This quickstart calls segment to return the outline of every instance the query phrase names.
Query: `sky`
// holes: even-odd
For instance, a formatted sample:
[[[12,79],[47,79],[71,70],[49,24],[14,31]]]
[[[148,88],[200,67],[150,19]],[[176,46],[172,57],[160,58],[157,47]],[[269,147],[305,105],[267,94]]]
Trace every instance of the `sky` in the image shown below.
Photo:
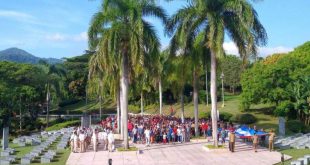
[[[56,58],[71,57],[83,54],[88,48],[87,35],[89,24],[93,14],[99,11],[102,0],[1,0],[0,7],[0,50],[15,47],[21,48],[38,57],[52,57]],[[259,16],[261,22],[267,31],[268,37],[268,44],[264,47],[259,48],[259,56],[264,57],[273,53],[287,52],[291,51],[297,46],[302,44],[310,39],[310,14],[309,10],[310,4],[310,0],[264,0],[253,4]],[[177,0],[167,3],[162,0],[158,0],[159,4],[166,10],[169,16],[187,4],[185,0]],[[165,36],[161,22],[149,16],[147,20],[155,26],[157,33],[161,40],[162,47],[167,47],[169,44],[169,37]],[[238,52],[233,42],[227,36],[223,45],[226,52],[230,54],[237,54]]]

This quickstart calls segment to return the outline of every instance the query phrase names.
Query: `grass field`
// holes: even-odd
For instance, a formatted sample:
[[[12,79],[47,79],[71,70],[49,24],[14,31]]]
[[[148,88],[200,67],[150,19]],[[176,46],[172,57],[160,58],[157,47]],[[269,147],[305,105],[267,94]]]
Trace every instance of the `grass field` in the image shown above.
[[[13,163],[16,164],[20,164],[20,159],[26,154],[30,153],[33,148],[33,146],[28,145],[24,147],[21,147],[16,144],[10,143],[9,142],[9,147],[15,149],[16,151],[15,155],[13,155],[17,157],[17,162]],[[57,153],[55,157],[49,165],[65,165],[68,158],[70,154],[70,150],[69,148],[67,149],[57,151]],[[37,159],[36,157],[32,164],[30,165],[41,165],[39,156]],[[50,146],[49,149],[54,150],[56,150],[57,142],[59,142],[59,138],[58,141],[57,141]],[[2,150],[1,148],[0,151]]]
[[[284,164],[286,165],[290,165],[290,162],[294,160],[296,160],[301,157],[302,157],[307,154],[310,154],[310,149],[286,149],[284,150],[279,150],[279,152],[284,153],[284,154],[292,156],[292,159],[285,162]],[[281,165],[281,163],[280,163],[276,165]]]
[[[218,108],[220,112],[226,112],[230,113],[234,115],[242,113],[250,113],[254,115],[258,120],[255,124],[260,128],[266,129],[271,128],[277,129],[278,125],[278,119],[274,116],[273,116],[271,111],[272,106],[266,104],[262,104],[256,105],[251,106],[250,110],[246,112],[241,112],[239,107],[240,103],[240,99],[241,99],[239,95],[233,95],[227,94],[225,97],[225,105],[226,106],[222,107],[222,102],[218,102]],[[96,101],[91,101],[86,105],[84,101],[73,105],[67,106],[61,109],[62,112],[66,112],[69,111],[69,114],[80,114],[84,111],[98,113],[99,105]],[[116,113],[116,105],[108,101],[103,104],[103,113]],[[159,114],[159,105],[152,104],[154,105],[149,105],[145,106],[145,113],[152,114]],[[189,104],[185,104],[185,117],[194,117],[194,107],[192,103],[187,103]],[[211,108],[211,105],[207,106],[206,104],[199,104],[198,108],[199,110],[199,116],[206,112],[210,112]],[[176,114],[173,115],[180,117],[181,115],[181,104],[177,103],[172,106]],[[163,105],[163,113],[166,115],[170,115],[170,105]],[[131,107],[134,107],[139,110],[139,106],[134,106],[130,105],[129,108],[129,112],[133,112],[132,111]]]

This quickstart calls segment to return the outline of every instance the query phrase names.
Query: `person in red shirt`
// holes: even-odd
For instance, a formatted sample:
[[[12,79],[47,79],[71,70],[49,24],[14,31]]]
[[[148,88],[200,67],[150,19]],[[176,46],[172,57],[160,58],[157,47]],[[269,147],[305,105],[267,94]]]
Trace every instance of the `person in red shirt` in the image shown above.
[[[134,126],[133,123],[132,124],[130,120],[128,120],[128,135],[131,139],[132,137],[132,131]]]
[[[202,130],[205,138],[207,138],[207,136],[208,124],[204,122],[203,121],[201,128],[202,126]]]

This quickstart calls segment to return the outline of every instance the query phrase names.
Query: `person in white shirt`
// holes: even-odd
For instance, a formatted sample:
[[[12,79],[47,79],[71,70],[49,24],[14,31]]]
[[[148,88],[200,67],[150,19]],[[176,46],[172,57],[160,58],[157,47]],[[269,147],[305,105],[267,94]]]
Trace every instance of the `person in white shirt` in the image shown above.
[[[70,137],[70,144],[71,152],[74,152],[74,138],[75,132],[72,132],[71,136]]]
[[[109,131],[108,136],[108,148],[109,152],[112,152],[114,149],[114,145],[113,147],[114,143],[114,136],[112,131]]]
[[[71,152],[75,152],[73,153],[77,152],[78,142],[78,137],[76,132],[74,131],[71,136],[70,139],[71,148]]]
[[[180,125],[177,130],[178,143],[179,142],[181,142],[182,136]]]
[[[101,139],[103,140],[104,150],[107,150],[108,146],[108,135],[105,129],[102,133],[101,131]]]
[[[74,152],[77,153],[78,151],[79,139],[77,135],[77,133],[75,133],[75,135],[73,139],[74,143]]]
[[[84,133],[82,130],[80,134],[79,133],[80,146],[80,150],[81,154],[83,152],[85,152],[85,138],[86,138]]]
[[[146,146],[150,146],[150,132],[149,128],[145,128],[147,129],[144,131],[146,142]]]
[[[93,131],[92,138],[93,148],[95,153],[97,150],[97,136],[95,131]]]

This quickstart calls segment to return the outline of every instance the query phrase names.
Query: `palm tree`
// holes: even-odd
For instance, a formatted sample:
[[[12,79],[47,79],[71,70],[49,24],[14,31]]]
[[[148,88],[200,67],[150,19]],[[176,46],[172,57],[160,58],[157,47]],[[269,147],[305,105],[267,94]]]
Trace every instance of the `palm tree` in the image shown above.
[[[176,28],[176,32],[171,40],[170,46],[170,50],[172,55],[176,55],[178,52],[180,56],[181,55],[190,57],[187,60],[187,66],[190,62],[191,69],[193,74],[193,98],[194,106],[195,128],[195,135],[199,137],[198,122],[198,85],[200,70],[202,63],[206,59],[203,59],[203,55],[207,54],[208,50],[207,51],[206,47],[202,47],[201,44],[205,39],[203,33],[199,34],[200,35],[195,34],[195,31],[191,31],[190,29],[190,25],[185,24]],[[184,69],[184,66],[180,66],[183,67]]]
[[[153,78],[152,81],[153,82],[155,87],[158,87],[159,95],[159,114],[162,115],[163,100],[162,99],[163,83],[162,78],[167,76],[167,65],[169,65],[169,60],[168,62],[169,57],[168,50],[163,50],[165,51],[160,52],[159,56],[157,56],[157,58],[150,68],[150,72]]]
[[[66,71],[63,67],[63,65],[57,64],[50,65],[44,61],[40,61],[38,67],[42,69],[45,73],[47,76],[46,80],[47,79],[45,87],[46,93],[46,105],[47,103],[46,110],[46,116],[47,128],[49,125],[49,118],[50,104],[51,100],[55,100],[54,104],[61,100],[61,98],[63,98],[67,96],[66,90],[64,88],[64,79],[62,78],[66,77]]]
[[[104,71],[103,73],[104,68],[100,65],[98,59],[95,53],[94,55],[92,55],[89,61],[89,65],[88,82],[91,82],[94,78],[97,85],[98,83],[98,87],[96,88],[96,92],[98,96],[99,104],[99,117],[101,121],[102,115],[102,104],[103,82],[103,77]],[[92,87],[92,84],[90,83],[88,86]]]
[[[230,38],[234,41],[238,48],[240,56],[241,56],[245,62],[250,54],[254,56],[257,54],[257,46],[266,44],[266,40],[267,36],[265,31],[258,18],[256,11],[248,1],[240,0],[189,0],[190,2],[187,6],[177,11],[177,13],[173,15],[169,24],[167,27],[168,32],[177,34],[183,31],[175,30],[177,29],[186,28],[186,30],[195,36],[199,34],[203,34],[206,41],[202,46],[205,46],[210,49],[211,61],[211,98],[212,114],[211,112],[213,133],[214,145],[218,147],[217,134],[217,97],[216,80],[217,58],[224,56],[224,52],[223,45],[225,33],[226,31]]]
[[[112,66],[114,61],[119,60],[121,64],[120,68],[121,78],[121,85],[122,97],[121,101],[122,119],[122,125],[124,129],[124,148],[128,150],[128,132],[127,128],[128,102],[128,93],[129,81],[131,77],[134,77],[134,72],[138,65],[140,65],[146,61],[151,61],[150,59],[159,52],[160,42],[152,25],[148,22],[144,20],[146,16],[151,16],[159,18],[165,23],[167,15],[163,9],[156,5],[154,1],[142,0],[105,0],[100,11],[93,16],[89,30],[88,37],[89,35],[89,45],[92,50],[97,50],[98,55],[105,60],[105,64],[108,66]]]
[[[123,133],[120,128],[120,89],[120,78],[119,63],[117,60],[112,63],[114,65],[108,66],[108,65],[104,59],[97,53],[96,53],[90,58],[89,63],[89,71],[88,78],[90,81],[89,87],[93,87],[92,86],[96,87],[98,83],[98,75],[100,75],[99,78],[99,86],[98,91],[100,91],[100,96],[102,97],[104,87],[113,99],[114,97],[117,105],[117,120],[118,132],[121,133],[121,137],[123,140]],[[97,80],[95,85],[91,84],[91,83],[93,79]]]

